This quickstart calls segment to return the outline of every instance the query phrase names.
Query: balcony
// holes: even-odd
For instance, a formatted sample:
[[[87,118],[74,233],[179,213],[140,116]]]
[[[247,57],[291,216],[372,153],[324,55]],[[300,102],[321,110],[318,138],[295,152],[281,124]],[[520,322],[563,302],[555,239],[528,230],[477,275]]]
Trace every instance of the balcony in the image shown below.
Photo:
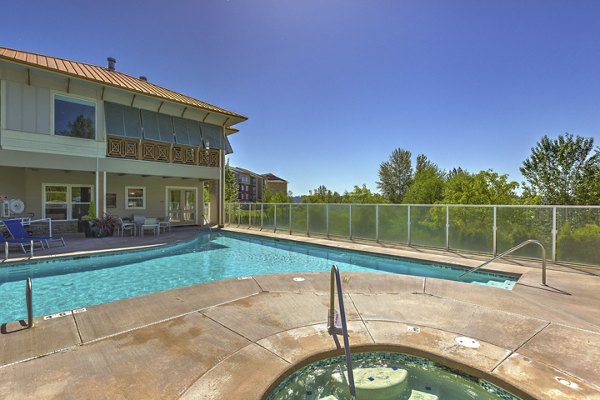
[[[173,144],[143,139],[136,139],[117,136],[107,136],[107,157],[121,158],[139,160],[191,165],[214,167],[219,167],[219,150],[213,149],[205,149],[177,144]]]

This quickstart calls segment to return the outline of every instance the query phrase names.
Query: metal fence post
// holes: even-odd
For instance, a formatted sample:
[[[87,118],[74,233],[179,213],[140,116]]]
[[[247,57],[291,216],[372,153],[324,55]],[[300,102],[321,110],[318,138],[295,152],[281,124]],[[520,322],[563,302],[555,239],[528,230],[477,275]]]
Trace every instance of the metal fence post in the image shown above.
[[[450,206],[446,205],[446,250],[449,250],[449,229],[450,225],[449,220],[449,207]]]
[[[261,216],[260,221],[260,229],[262,232],[263,226],[263,221],[264,215],[263,217],[264,211],[264,203],[261,203],[261,213],[260,218]]]
[[[292,205],[290,202],[289,207],[289,233],[291,236],[292,232]]]
[[[493,234],[493,256],[497,256],[497,208],[495,205],[493,208],[493,228],[492,226]]]
[[[557,208],[555,205],[553,208],[553,213],[552,234],[552,258],[553,262],[557,262]]]
[[[277,230],[277,204],[274,204],[274,232],[278,231]]]
[[[376,204],[375,207],[375,236],[376,242],[379,242],[379,204]]]
[[[352,240],[352,204],[349,204],[349,239]]]
[[[252,204],[249,204],[249,208],[248,221],[248,227],[249,229],[252,225]]]
[[[231,203],[229,203],[229,208],[228,206],[229,211],[228,220],[228,224],[231,225]]]
[[[326,235],[329,239],[329,203],[326,203]]]
[[[310,236],[309,221],[310,223],[309,216],[309,203],[306,203],[306,221],[307,225],[306,232],[307,236]]]
[[[241,203],[238,203],[238,228],[241,224]]]
[[[408,205],[407,213],[408,219],[407,217],[408,224],[407,222],[408,236],[408,244],[410,247],[411,243],[411,207],[412,206]]]

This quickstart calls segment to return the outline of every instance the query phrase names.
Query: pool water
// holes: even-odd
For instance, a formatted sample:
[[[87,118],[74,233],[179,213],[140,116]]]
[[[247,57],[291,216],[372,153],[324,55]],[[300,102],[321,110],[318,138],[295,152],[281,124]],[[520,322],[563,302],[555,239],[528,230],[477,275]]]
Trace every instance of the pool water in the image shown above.
[[[518,398],[488,382],[421,358],[397,353],[381,352],[352,354],[357,400],[467,400],[471,399],[484,400],[518,400]],[[338,356],[313,363],[290,375],[270,393],[266,400],[351,400],[347,379],[345,356]],[[340,380],[344,375],[344,382]]]
[[[333,263],[337,264],[341,272],[372,272],[397,273],[441,278],[511,289],[516,281],[516,276],[476,272],[463,278],[457,278],[465,269],[348,251],[342,251],[321,246],[298,244],[290,241],[261,238],[256,236],[227,232],[214,233],[201,233],[195,240],[147,250],[126,252],[108,255],[89,256],[0,266],[0,323],[26,318],[25,294],[25,280],[29,275],[32,279],[33,293],[33,310],[35,317],[184,286],[237,277],[278,273],[329,271]]]

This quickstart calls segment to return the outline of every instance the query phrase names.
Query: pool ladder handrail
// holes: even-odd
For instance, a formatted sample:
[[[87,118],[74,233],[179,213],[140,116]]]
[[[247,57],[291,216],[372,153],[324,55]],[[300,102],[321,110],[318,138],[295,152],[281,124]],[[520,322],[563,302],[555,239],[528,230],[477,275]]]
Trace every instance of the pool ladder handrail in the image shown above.
[[[30,328],[34,326],[33,321],[32,300],[32,282],[31,277],[27,277],[26,282],[26,301],[28,317],[27,328]]]
[[[481,268],[498,259],[502,258],[507,255],[517,250],[530,244],[536,244],[540,246],[542,250],[542,285],[547,286],[546,281],[546,250],[543,244],[538,240],[527,240],[523,242],[500,254],[485,262],[480,265],[469,270],[458,276],[461,277],[476,271]]]
[[[209,231],[212,234],[213,233],[209,222],[204,214],[202,216],[207,226]]]
[[[356,391],[355,387],[349,341],[346,318],[343,299],[343,295],[339,270],[336,265],[332,265],[330,279],[330,306],[328,316],[328,331],[331,336],[335,335],[342,334],[344,342],[344,346],[348,375],[348,381],[351,395],[356,399]],[[335,309],[335,293],[336,283],[340,313],[338,315]],[[341,326],[338,324],[341,318]]]

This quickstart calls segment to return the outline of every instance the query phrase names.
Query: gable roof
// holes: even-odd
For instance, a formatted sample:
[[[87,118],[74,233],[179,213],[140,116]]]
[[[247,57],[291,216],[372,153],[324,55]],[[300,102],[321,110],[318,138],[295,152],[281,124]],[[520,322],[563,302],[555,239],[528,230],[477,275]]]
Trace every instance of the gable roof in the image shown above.
[[[267,181],[278,181],[287,183],[287,181],[283,179],[278,177],[271,173],[268,173],[261,175],[267,179]]]
[[[87,80],[166,100],[190,106],[236,118],[247,120],[245,116],[193,98],[117,71],[110,71],[104,67],[48,56],[2,47],[0,47],[0,60],[6,60],[47,70]]]

